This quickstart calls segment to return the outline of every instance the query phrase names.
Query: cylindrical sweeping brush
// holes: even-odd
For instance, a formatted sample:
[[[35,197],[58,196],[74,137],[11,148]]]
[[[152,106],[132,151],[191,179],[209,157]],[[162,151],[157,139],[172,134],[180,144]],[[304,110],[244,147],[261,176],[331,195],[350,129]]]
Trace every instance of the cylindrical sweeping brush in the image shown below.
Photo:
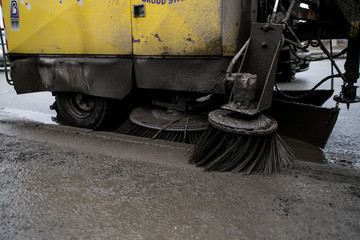
[[[228,171],[235,172],[243,172],[247,174],[254,173],[262,173],[267,175],[273,173],[278,173],[289,167],[295,158],[288,146],[276,132],[260,136],[251,136],[232,133],[221,130],[211,126],[205,131],[200,141],[195,146],[191,157],[190,162],[200,167],[204,167],[208,171],[219,171],[224,172]]]
[[[249,74],[234,74],[234,84],[229,103],[225,105],[220,109],[210,112],[208,118],[211,125],[203,135],[200,141],[196,144],[190,160],[190,162],[209,171],[226,171],[250,173],[261,173],[266,174],[277,173],[290,166],[295,158],[290,149],[276,132],[277,128],[277,122],[273,119],[267,117],[256,110],[255,105],[254,98],[256,86],[256,76]]]

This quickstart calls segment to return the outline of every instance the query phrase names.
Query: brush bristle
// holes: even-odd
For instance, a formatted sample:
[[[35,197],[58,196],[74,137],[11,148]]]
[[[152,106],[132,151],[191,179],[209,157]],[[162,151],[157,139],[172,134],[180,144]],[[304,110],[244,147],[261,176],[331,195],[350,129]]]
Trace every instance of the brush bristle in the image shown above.
[[[167,140],[168,141],[187,143],[191,144],[195,144],[199,140],[202,135],[204,131],[180,132],[168,131],[164,130],[159,132],[159,130],[150,129],[145,127],[139,126],[133,123],[129,120],[127,120],[116,132],[123,134],[141,137],[148,138],[153,138],[155,135],[155,139]]]
[[[229,133],[210,127],[209,127],[195,146],[191,157],[190,162],[199,167],[203,167],[208,171],[233,172],[243,172],[247,174],[256,173],[260,173],[268,175],[274,173],[278,173],[289,167],[295,158],[288,146],[277,133],[261,136],[248,136]]]

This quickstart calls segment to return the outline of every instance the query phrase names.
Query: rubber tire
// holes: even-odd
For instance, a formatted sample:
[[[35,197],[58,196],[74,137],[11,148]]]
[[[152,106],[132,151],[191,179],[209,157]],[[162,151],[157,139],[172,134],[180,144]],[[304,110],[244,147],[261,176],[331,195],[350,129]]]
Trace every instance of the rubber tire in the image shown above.
[[[56,109],[58,116],[59,123],[62,124],[76,127],[92,129],[103,129],[112,126],[110,126],[114,117],[116,116],[116,101],[110,99],[87,95],[83,94],[58,92],[59,93],[55,93],[56,103]],[[85,110],[80,107],[77,100],[80,95],[90,103],[87,107],[82,108],[89,108]]]

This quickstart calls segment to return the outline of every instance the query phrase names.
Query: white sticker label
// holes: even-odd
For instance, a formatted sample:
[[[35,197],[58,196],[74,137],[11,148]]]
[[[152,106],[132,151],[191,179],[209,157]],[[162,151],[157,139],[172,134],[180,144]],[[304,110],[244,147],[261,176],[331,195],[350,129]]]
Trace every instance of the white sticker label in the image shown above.
[[[19,23],[19,5],[18,0],[10,0],[10,11],[11,29],[13,31],[18,31],[20,30]]]

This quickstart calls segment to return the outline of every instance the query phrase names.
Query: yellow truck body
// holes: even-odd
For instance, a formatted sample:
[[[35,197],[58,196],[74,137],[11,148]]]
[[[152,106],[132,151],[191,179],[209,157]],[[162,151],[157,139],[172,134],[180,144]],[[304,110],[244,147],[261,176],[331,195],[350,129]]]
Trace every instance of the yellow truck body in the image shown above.
[[[113,1],[95,0],[91,1],[57,0],[53,1],[45,0],[19,0],[17,1],[3,1],[3,11],[8,41],[8,47],[9,53],[34,54],[131,54],[132,49],[131,38],[130,1]],[[14,6],[10,6],[11,3],[18,6],[18,24],[13,26],[17,19],[10,16]]]
[[[9,53],[24,54],[59,54],[114,55],[211,55],[234,54],[238,50],[239,41],[243,41],[239,35],[239,27],[250,26],[251,18],[249,12],[250,1],[226,0],[203,0],[199,1],[183,0],[4,0],[2,4],[8,42]],[[145,16],[139,17],[135,16],[136,7],[142,8],[142,4]],[[243,31],[244,39],[248,36],[248,32]],[[244,9],[247,14],[239,15]]]

